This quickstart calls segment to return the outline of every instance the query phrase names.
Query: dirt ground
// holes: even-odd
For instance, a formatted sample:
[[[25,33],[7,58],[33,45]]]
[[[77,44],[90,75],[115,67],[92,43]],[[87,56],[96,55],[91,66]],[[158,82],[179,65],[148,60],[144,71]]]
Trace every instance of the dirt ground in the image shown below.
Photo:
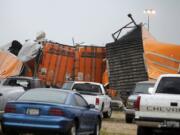
[[[104,119],[102,123],[101,135],[136,135],[137,126],[134,124],[126,124],[125,120],[125,116],[123,112],[118,111],[114,111],[111,118],[109,119]]]

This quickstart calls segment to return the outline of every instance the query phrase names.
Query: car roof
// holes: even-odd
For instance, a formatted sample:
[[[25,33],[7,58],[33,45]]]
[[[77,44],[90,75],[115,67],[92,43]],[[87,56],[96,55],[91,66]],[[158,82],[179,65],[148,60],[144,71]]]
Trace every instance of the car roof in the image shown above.
[[[13,77],[8,77],[7,79],[11,78],[16,79],[22,79],[35,80],[41,80],[39,78],[35,78],[26,76],[11,76]]]
[[[98,85],[103,85],[100,83],[96,82],[84,81],[67,81],[64,83],[76,83],[74,84],[78,83],[82,83],[80,84],[87,83]]]
[[[138,84],[155,84],[156,80],[151,80],[147,81],[142,81],[135,83]]]
[[[180,74],[163,74],[161,75],[159,76],[161,77],[180,77]]]
[[[34,88],[27,91],[43,90],[54,91],[59,91],[62,92],[60,91],[65,92],[70,94],[79,93],[71,90],[67,90],[55,88]]]

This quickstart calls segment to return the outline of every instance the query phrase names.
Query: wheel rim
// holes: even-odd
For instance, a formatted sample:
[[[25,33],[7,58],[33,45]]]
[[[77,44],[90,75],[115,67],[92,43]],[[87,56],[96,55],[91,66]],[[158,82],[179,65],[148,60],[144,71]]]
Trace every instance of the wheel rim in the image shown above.
[[[76,135],[76,127],[74,125],[71,129],[71,135]]]
[[[112,113],[112,109],[110,108],[108,111],[108,116],[110,117]]]

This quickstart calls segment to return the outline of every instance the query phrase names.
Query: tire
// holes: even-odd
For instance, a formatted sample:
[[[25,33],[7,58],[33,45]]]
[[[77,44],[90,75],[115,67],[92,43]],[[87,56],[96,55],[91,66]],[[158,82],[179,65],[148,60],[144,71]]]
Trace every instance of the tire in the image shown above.
[[[3,131],[3,135],[21,135],[19,133],[12,131]]]
[[[112,108],[110,107],[108,111],[104,113],[103,114],[104,118],[110,118],[112,114]]]
[[[94,129],[94,133],[90,135],[100,135],[100,124],[99,119],[96,124]]]
[[[3,135],[18,135],[20,134],[12,130],[5,128],[5,127],[1,122],[1,130],[3,133]]]
[[[150,128],[138,126],[137,131],[137,135],[152,135],[152,129]]]
[[[125,119],[126,123],[132,123],[133,121],[133,119],[131,115],[125,114]]]
[[[73,125],[68,132],[68,133],[65,134],[67,135],[77,135],[77,128],[76,124],[73,124]]]
[[[104,109],[104,103],[102,103],[101,110],[102,113]]]

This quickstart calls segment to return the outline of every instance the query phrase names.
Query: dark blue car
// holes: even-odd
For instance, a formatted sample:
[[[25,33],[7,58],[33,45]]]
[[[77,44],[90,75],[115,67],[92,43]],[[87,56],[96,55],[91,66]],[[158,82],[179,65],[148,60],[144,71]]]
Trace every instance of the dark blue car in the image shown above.
[[[81,133],[89,134],[94,135],[99,135],[99,131],[101,127],[101,123],[102,115],[99,111],[94,108],[94,105],[89,105],[83,97],[78,93],[71,91],[48,88],[39,88],[37,89],[29,90],[15,101],[13,102],[8,102],[5,108],[5,112],[2,119],[2,131],[7,135],[18,135],[21,133],[40,133],[38,132],[47,133],[53,133],[69,135],[75,135]]]

